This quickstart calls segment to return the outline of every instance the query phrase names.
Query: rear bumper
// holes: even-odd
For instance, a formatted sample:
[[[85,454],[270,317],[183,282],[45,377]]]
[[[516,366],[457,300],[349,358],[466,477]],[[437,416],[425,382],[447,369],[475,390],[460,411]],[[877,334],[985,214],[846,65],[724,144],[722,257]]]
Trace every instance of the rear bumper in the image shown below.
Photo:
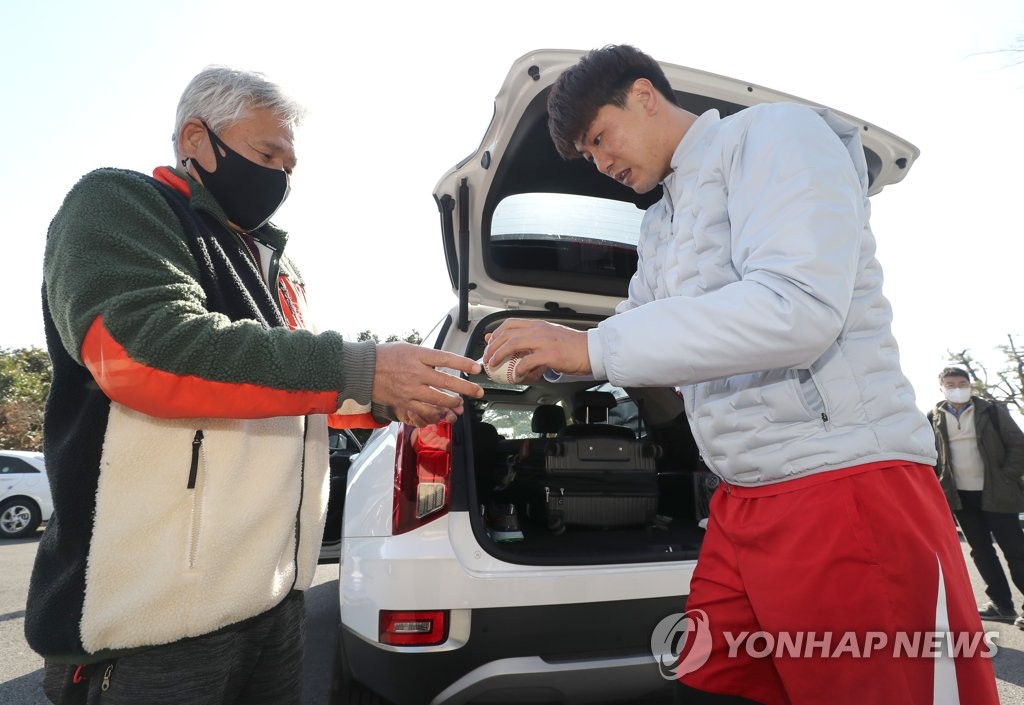
[[[431,703],[451,705],[473,702],[507,702],[507,698],[521,697],[529,702],[592,703],[613,701],[636,702],[637,698],[656,692],[669,691],[670,682],[660,678],[651,656],[630,658],[626,657],[602,659],[588,661],[550,663],[538,657],[525,657],[492,662],[469,673],[435,697]]]
[[[436,651],[380,647],[345,629],[341,635],[345,657],[355,678],[397,705],[458,705],[471,702],[557,702],[565,704],[636,699],[657,691],[668,691],[673,683],[662,678],[650,645],[655,626],[665,617],[685,610],[685,596],[610,602],[481,609],[471,610],[468,639],[458,648]]]

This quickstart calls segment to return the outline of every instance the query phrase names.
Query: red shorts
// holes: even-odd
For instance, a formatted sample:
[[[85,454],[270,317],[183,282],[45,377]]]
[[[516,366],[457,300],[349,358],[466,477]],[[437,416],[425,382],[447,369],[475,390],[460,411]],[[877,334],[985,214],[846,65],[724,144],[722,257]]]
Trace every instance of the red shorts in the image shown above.
[[[755,488],[722,485],[712,498],[708,528],[691,585],[686,614],[696,617],[698,609],[711,636],[708,660],[681,677],[686,702],[701,703],[700,692],[736,696],[767,705],[851,705],[998,704],[990,639],[983,631],[952,516],[931,467],[895,462],[860,466]],[[687,658],[691,667],[701,659]]]

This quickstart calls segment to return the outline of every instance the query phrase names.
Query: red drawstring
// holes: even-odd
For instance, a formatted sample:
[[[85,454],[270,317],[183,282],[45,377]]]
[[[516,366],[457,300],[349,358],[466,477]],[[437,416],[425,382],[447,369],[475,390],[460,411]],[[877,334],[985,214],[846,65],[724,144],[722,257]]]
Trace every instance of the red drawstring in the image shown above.
[[[83,665],[78,665],[75,669],[72,680],[72,683],[79,684],[88,679],[84,672],[86,667]]]

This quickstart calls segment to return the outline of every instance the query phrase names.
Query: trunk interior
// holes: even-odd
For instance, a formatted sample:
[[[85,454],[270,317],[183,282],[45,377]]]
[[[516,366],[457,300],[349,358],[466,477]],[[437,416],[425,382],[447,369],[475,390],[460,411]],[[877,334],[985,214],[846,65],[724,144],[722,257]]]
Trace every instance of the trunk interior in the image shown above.
[[[472,379],[486,388],[485,398],[467,402],[466,412],[460,421],[463,438],[467,437],[465,489],[477,539],[483,548],[501,560],[525,564],[548,565],[602,564],[696,559],[702,541],[710,496],[718,479],[704,467],[686,421],[681,397],[671,388],[622,389],[601,381],[541,382],[531,385],[496,384],[482,375]],[[594,324],[578,321],[558,321],[584,329]],[[478,359],[484,350],[481,342],[468,353]],[[478,326],[478,331],[493,329],[497,322]]]

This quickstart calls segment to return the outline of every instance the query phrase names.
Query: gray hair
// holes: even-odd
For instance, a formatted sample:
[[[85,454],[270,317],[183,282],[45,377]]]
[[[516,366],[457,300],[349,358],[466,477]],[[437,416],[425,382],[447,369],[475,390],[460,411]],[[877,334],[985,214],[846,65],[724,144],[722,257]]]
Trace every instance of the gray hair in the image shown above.
[[[212,132],[217,133],[241,120],[251,107],[268,108],[281,117],[281,125],[298,126],[306,110],[301,105],[285,94],[279,86],[267,80],[262,73],[231,69],[224,66],[212,65],[206,67],[190,81],[179,100],[172,142],[177,155],[179,135],[186,121],[192,118],[198,118],[204,121]]]

